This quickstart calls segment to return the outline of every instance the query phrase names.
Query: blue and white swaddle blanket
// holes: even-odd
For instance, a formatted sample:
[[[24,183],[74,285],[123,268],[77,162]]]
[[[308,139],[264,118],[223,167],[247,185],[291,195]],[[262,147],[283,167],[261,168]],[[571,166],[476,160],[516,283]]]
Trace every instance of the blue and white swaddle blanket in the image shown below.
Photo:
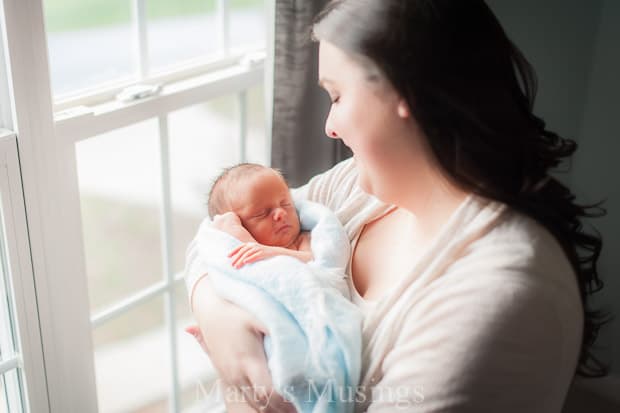
[[[265,337],[264,344],[275,391],[283,395],[294,404],[299,412],[353,412],[354,396],[359,381],[361,366],[361,335],[362,315],[357,307],[348,300],[349,292],[344,273],[350,256],[350,242],[338,218],[327,207],[308,201],[295,201],[303,231],[311,231],[311,246],[314,259],[307,264],[288,256],[278,256],[246,265],[239,269],[233,268],[227,254],[241,242],[228,234],[212,228],[209,218],[204,220],[187,250],[185,276],[187,286],[190,290],[197,278],[206,272],[218,294],[254,314],[267,326],[270,335]]]

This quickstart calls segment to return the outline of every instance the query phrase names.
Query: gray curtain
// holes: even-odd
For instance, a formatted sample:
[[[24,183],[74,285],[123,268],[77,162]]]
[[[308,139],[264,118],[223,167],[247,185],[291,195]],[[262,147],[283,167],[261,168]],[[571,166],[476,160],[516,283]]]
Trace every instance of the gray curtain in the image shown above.
[[[325,120],[329,109],[329,100],[326,93],[318,87],[318,44],[311,41],[310,30],[313,18],[327,2],[327,0],[276,0],[275,9],[274,86],[272,146],[272,166],[279,168],[283,171],[291,186],[303,185],[312,175],[327,169],[339,161],[352,155],[342,142],[327,138],[324,131]]]

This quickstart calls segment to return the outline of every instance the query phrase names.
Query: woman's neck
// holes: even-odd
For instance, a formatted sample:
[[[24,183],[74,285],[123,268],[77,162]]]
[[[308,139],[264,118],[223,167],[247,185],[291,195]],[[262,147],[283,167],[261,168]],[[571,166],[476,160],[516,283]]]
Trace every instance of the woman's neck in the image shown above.
[[[442,177],[442,178],[431,179],[418,181],[414,192],[410,197],[404,198],[395,204],[402,209],[406,210],[414,216],[416,230],[418,237],[422,240],[430,240],[437,234],[448,220],[469,194],[469,193],[450,183]]]

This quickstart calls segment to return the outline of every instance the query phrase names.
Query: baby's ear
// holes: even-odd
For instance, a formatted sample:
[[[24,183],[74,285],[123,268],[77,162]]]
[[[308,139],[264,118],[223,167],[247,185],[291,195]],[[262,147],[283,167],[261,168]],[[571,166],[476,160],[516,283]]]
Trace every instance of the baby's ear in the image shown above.
[[[404,99],[400,98],[398,103],[397,110],[398,116],[404,119],[409,118],[410,116],[410,111],[407,103]]]

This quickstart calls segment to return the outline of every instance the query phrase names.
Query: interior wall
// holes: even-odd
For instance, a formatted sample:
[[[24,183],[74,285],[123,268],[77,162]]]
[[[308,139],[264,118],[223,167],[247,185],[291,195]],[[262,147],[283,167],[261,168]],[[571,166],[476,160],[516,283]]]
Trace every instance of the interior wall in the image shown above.
[[[580,147],[575,157],[572,177],[578,196],[586,202],[595,202],[606,198],[605,207],[608,212],[607,216],[591,221],[603,235],[603,249],[599,263],[599,272],[606,285],[597,298],[596,302],[610,310],[618,319],[602,330],[600,353],[612,363],[612,370],[615,375],[620,376],[620,288],[618,252],[620,248],[620,184],[617,179],[620,175],[620,163],[616,157],[620,155],[620,129],[618,122],[620,115],[620,3],[616,0],[603,0],[601,14],[588,85],[581,131]]]
[[[547,0],[543,2],[535,0],[508,1],[502,0],[487,0],[514,43],[518,45],[536,69],[539,80],[539,92],[534,111],[546,121],[548,128],[577,141],[579,148],[571,163],[566,166],[567,172],[555,175],[571,186],[580,202],[586,204],[606,198],[607,216],[591,221],[602,234],[605,245],[599,261],[599,275],[607,283],[601,293],[596,294],[594,304],[620,315],[620,281],[618,277],[618,263],[613,251],[620,251],[620,186],[612,177],[620,175],[620,163],[612,157],[620,154],[619,128],[617,122],[620,117],[620,46],[620,3],[616,0]],[[611,364],[613,375],[620,375],[620,321],[610,324],[601,331],[596,354]]]

